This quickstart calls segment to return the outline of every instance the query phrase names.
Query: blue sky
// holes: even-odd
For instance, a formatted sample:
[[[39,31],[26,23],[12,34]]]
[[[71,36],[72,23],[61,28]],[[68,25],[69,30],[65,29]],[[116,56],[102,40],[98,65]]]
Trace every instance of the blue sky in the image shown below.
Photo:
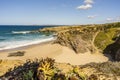
[[[116,21],[120,21],[120,0],[0,0],[0,24],[3,25],[46,25],[50,24],[54,25],[59,24],[63,25],[63,24],[67,25],[65,24],[71,25],[76,24],[84,24],[101,23],[112,22]]]

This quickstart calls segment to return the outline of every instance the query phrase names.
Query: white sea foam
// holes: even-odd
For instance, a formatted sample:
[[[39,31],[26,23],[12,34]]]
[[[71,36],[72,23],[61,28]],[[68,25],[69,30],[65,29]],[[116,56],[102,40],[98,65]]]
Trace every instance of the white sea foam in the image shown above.
[[[44,42],[50,41],[56,39],[54,37],[50,37],[50,38],[41,39],[32,41],[33,40],[28,40],[24,41],[26,40],[22,41],[13,41],[1,43],[0,51],[1,50],[13,49],[16,48],[23,47],[35,44],[38,44]]]
[[[26,34],[32,32],[30,31],[12,31],[13,34]]]

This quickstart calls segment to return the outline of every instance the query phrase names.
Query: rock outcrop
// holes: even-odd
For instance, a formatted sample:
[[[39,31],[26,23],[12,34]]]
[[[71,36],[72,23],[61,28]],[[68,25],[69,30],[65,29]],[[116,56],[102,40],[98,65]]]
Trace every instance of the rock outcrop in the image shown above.
[[[83,31],[75,29],[71,29],[73,30],[69,29],[71,30],[59,32],[57,35],[57,40],[56,38],[55,43],[58,43],[64,46],[66,46],[72,49],[77,53],[84,53],[89,51],[93,53],[97,50],[96,49],[94,46],[94,39],[93,41],[96,32],[90,32],[86,33]]]
[[[66,46],[73,49],[76,53],[82,52],[81,53],[87,52],[87,46],[86,48],[87,44],[86,42],[82,40],[80,35],[73,35],[68,32],[61,32],[63,33],[58,33],[57,36],[57,40],[56,38],[55,43],[58,43],[64,46]]]

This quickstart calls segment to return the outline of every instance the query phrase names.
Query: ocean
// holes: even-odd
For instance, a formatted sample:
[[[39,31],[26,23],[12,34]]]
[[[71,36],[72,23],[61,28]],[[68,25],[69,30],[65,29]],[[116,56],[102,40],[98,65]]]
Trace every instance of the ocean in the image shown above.
[[[53,35],[46,36],[45,34],[39,33],[30,33],[30,31],[35,30],[36,30],[46,27],[52,27],[50,26],[22,26],[8,25],[0,25],[0,50],[4,50],[9,49],[17,48],[30,45],[35,44],[36,44],[52,40],[54,39]]]

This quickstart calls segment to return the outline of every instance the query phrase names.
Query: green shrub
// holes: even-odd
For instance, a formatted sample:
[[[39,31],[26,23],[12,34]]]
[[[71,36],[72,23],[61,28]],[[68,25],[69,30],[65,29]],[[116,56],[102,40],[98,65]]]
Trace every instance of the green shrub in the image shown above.
[[[23,72],[23,80],[35,80],[33,78],[34,74],[35,73],[31,70],[29,70],[28,73]]]

